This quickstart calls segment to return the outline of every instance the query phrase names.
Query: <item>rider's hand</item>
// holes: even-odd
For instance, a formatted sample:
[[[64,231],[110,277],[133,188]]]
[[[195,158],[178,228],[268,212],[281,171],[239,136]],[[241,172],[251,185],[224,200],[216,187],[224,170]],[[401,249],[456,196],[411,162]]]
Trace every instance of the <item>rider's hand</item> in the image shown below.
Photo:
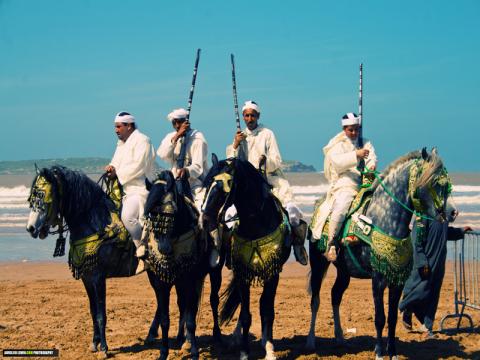
[[[115,166],[109,165],[105,167],[105,171],[106,171],[108,177],[111,178],[115,178],[116,176],[116,171],[114,167]]]
[[[187,131],[188,131],[190,127],[190,123],[187,119],[187,121],[182,122],[176,133],[172,139],[172,143],[177,142],[180,137],[184,136]]]
[[[356,155],[358,159],[364,159],[368,158],[369,154],[369,150],[364,148],[356,150]]]
[[[259,167],[263,165],[264,164],[266,164],[266,155],[261,155],[259,159]]]
[[[245,140],[246,139],[246,135],[240,131],[237,131],[237,132],[234,139],[233,148],[236,149],[237,149],[241,142]]]
[[[177,179],[181,179],[185,178],[188,179],[189,177],[189,172],[187,168],[180,168],[182,169],[178,169],[177,174]]]

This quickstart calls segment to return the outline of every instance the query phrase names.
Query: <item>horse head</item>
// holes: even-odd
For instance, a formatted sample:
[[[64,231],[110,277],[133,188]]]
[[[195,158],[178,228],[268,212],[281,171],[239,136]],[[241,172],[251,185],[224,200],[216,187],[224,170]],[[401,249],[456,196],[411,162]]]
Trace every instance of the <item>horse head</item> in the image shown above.
[[[438,220],[443,221],[453,222],[458,214],[458,210],[454,204],[451,196],[452,188],[451,180],[435,147],[429,155],[424,148],[422,151],[422,159],[413,164],[410,170],[411,174],[416,171],[417,175],[410,189],[410,196],[413,204],[416,211]]]
[[[46,239],[50,228],[61,225],[61,220],[59,212],[60,206],[60,196],[61,182],[58,171],[58,166],[51,169],[44,168],[40,170],[37,169],[37,174],[32,183],[30,194],[28,200],[30,208],[30,212],[27,224],[27,230],[33,238]]]
[[[232,199],[235,171],[235,163],[236,159],[228,159],[219,161],[216,155],[212,153],[212,166],[204,181],[204,186],[207,190],[202,207],[202,218],[201,223],[204,229],[209,233],[218,227],[219,223],[223,222],[223,216],[226,210],[233,202],[233,197]]]
[[[174,231],[175,223],[175,216],[178,211],[179,203],[179,198],[174,178],[172,172],[167,170],[160,173],[157,178],[153,183],[151,188],[145,205],[145,209],[144,213],[146,221],[144,231],[148,230],[153,233],[158,245],[158,250],[163,254],[171,254],[172,250],[172,245],[170,239]]]

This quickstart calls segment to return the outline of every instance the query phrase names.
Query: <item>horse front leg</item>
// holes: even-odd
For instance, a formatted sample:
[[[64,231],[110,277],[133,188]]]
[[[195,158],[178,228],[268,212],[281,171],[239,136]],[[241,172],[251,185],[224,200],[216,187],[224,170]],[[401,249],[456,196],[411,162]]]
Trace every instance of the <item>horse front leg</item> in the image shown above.
[[[101,354],[101,356],[105,358],[108,357],[108,348],[106,338],[106,326],[107,322],[106,311],[106,280],[105,276],[99,272],[97,272],[85,279],[84,285],[87,281],[93,290],[93,305],[91,305],[95,307],[94,314],[95,312],[95,324],[98,329],[98,336]],[[95,331],[94,333],[94,344],[95,342]]]
[[[249,331],[252,321],[252,317],[250,311],[250,285],[242,282],[236,289],[240,292],[241,306],[240,316],[240,320],[242,327],[242,338],[240,352],[240,360],[247,360],[249,355]]]
[[[346,271],[339,268],[337,268],[337,276],[334,284],[331,291],[332,305],[333,316],[334,322],[334,333],[337,344],[344,344],[344,337],[343,330],[341,324],[340,311],[340,307],[343,295],[345,291],[348,287],[350,282],[350,277]]]
[[[167,284],[160,280],[158,280],[158,285],[159,297],[158,306],[160,309],[160,325],[162,333],[161,343],[160,348],[160,353],[159,360],[165,360],[168,358],[169,348],[169,341],[168,336],[170,324],[169,313],[170,292],[172,287],[172,284]]]
[[[92,342],[90,345],[90,352],[98,352],[98,346],[100,343],[100,333],[96,318],[97,318],[97,313],[96,298],[94,288],[92,285],[91,280],[84,278],[82,278],[83,283],[87,293],[89,301],[90,312],[92,320],[93,328],[93,335]]]
[[[209,274],[210,282],[211,286],[210,301],[214,325],[213,323],[213,339],[215,342],[222,343],[222,335],[221,330],[219,324],[218,313],[219,301],[220,303],[219,297],[219,293],[221,285],[222,277],[221,272],[223,267],[219,265],[217,268],[212,269]]]
[[[158,329],[160,325],[161,309],[160,304],[162,295],[164,296],[160,291],[160,285],[158,277],[151,271],[147,271],[148,278],[151,285],[154,290],[157,302],[157,306],[155,314],[148,332],[148,334],[145,340],[145,344],[153,344],[158,336]]]
[[[176,340],[179,345],[182,346],[186,340],[190,341],[190,339],[187,339],[185,333],[186,320],[185,316],[186,306],[185,300],[183,294],[181,293],[182,289],[180,287],[180,290],[177,284],[175,286],[177,297],[177,304],[179,311],[179,322],[177,335]]]
[[[395,337],[398,314],[398,306],[401,296],[403,290],[403,286],[390,286],[389,289],[389,300],[388,307],[389,305],[388,316],[388,332],[387,349],[387,353],[391,360],[396,360],[398,359],[396,347],[396,341]]]
[[[372,290],[374,299],[375,313],[376,342],[375,348],[375,352],[376,360],[380,360],[383,359],[382,355],[384,351],[383,347],[382,335],[385,324],[385,318],[383,298],[385,287],[386,289],[386,281],[383,275],[377,272],[373,272],[372,277]]]
[[[199,358],[199,351],[196,338],[196,320],[201,292],[203,287],[203,283],[204,277],[202,276],[195,281],[191,281],[186,278],[184,279],[182,293],[185,298],[185,303],[186,307],[185,312],[185,322],[187,333],[187,338],[191,344],[190,351],[191,357],[195,360]]]
[[[311,315],[310,328],[306,343],[307,350],[311,351],[315,351],[316,347],[315,343],[316,337],[315,329],[317,316],[320,303],[320,299],[319,295],[324,277],[328,269],[330,263],[326,259],[317,249],[314,243],[309,242],[310,254],[310,266],[311,264],[310,283],[311,299],[310,303]]]
[[[275,299],[276,292],[279,280],[279,275],[276,275],[271,279],[264,284],[264,288],[260,300],[260,311],[262,330],[262,344],[266,352],[265,360],[275,360],[276,357],[274,353],[273,338],[273,326],[275,315],[274,307]]]

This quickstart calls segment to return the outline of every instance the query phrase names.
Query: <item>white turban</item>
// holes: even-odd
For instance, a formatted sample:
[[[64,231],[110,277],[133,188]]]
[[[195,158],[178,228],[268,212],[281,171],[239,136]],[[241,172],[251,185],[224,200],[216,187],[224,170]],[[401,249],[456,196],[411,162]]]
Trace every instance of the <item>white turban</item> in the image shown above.
[[[352,113],[347,113],[347,114],[343,116],[342,121],[341,119],[342,126],[357,125],[361,124],[360,123],[360,119],[356,114]]]
[[[167,115],[167,118],[170,122],[174,120],[185,119],[186,119],[188,114],[187,110],[186,110],[182,108],[178,108],[180,109],[175,109]]]
[[[256,102],[250,100],[245,102],[243,107],[242,108],[242,112],[243,112],[247,109],[252,109],[256,111],[256,112],[260,114],[260,109]]]
[[[130,114],[126,112],[119,112],[116,116],[114,122],[117,123],[135,123],[135,117]]]

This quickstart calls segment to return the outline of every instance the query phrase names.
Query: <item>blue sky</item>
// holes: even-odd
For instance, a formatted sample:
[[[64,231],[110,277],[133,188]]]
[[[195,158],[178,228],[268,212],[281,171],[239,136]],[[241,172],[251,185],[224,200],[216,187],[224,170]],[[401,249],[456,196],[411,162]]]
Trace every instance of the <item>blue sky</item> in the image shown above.
[[[235,132],[229,54],[234,52],[236,59],[239,102],[254,98],[261,106],[263,123],[274,130],[284,159],[298,159],[321,170],[323,162],[322,147],[340,129],[339,120],[344,113],[358,110],[358,63],[364,62],[364,135],[374,142],[382,168],[397,157],[411,150],[437,145],[449,171],[480,171],[478,136],[479,131],[480,69],[480,1],[297,1],[293,2],[263,1],[48,1],[0,0],[0,106],[3,125],[0,160],[94,156],[111,157],[116,143],[112,120],[118,111],[125,110],[135,114],[140,130],[149,135],[156,148],[166,133],[172,130],[165,117],[172,108],[186,107],[196,49],[201,47],[202,53],[191,117],[193,126],[204,132],[211,149],[222,157]]]

